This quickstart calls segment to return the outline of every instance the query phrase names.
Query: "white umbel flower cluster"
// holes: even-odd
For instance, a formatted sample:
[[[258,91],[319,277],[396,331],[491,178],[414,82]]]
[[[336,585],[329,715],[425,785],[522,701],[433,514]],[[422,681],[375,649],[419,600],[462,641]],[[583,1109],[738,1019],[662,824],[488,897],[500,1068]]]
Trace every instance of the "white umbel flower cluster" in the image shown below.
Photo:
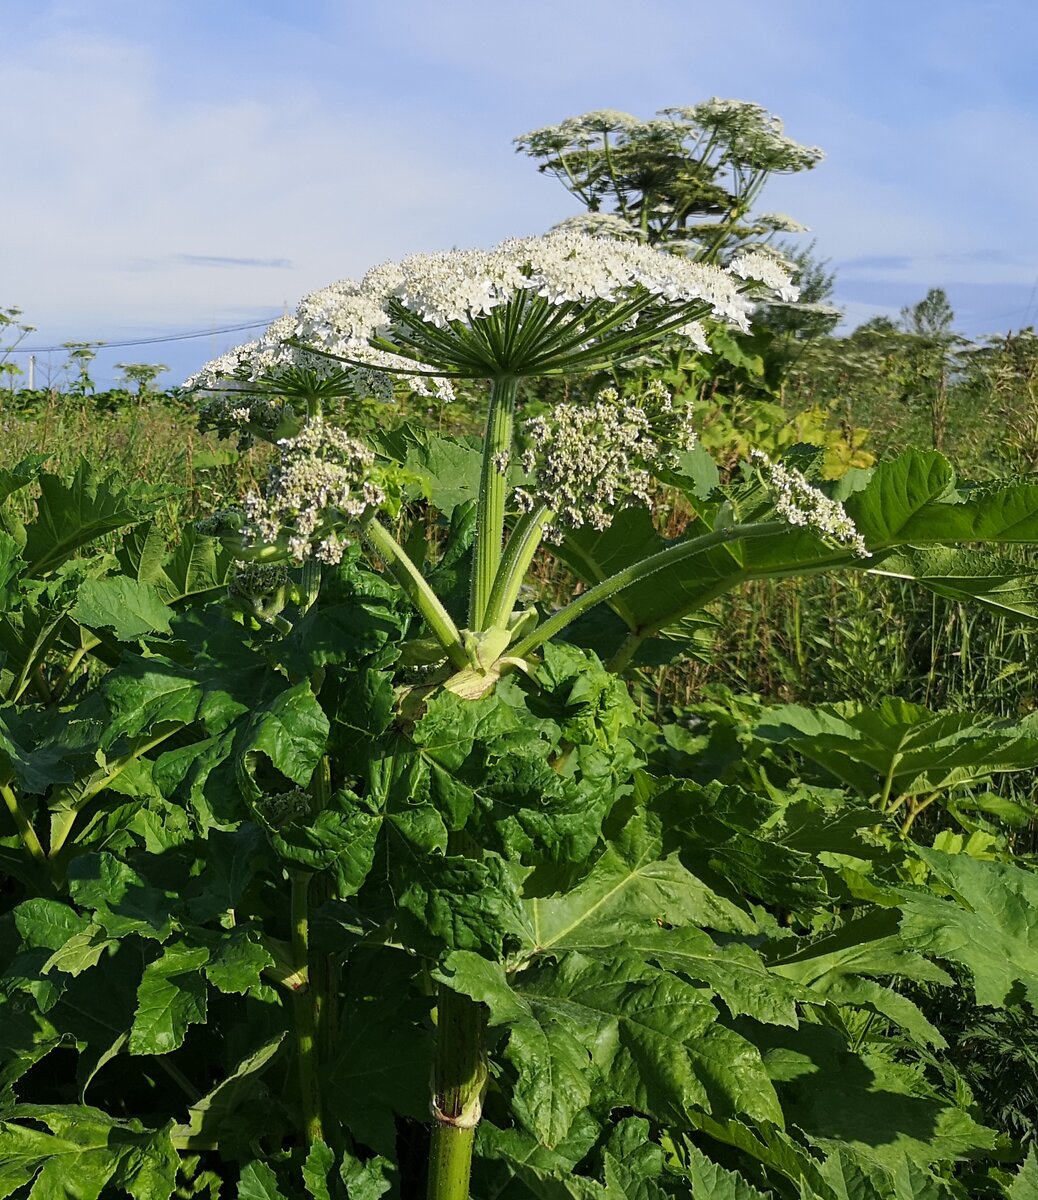
[[[375,457],[371,450],[342,431],[317,420],[306,425],[297,436],[280,440],[281,460],[271,468],[261,490],[247,495],[243,501],[244,521],[241,533],[248,542],[270,545],[283,544],[296,563],[312,556],[326,563],[339,562],[349,541],[341,536],[342,527],[382,504],[385,497],[372,472]]]
[[[397,264],[381,264],[359,282],[341,281],[304,298],[293,318],[279,320],[275,333],[259,342],[265,356],[270,338],[290,336],[309,351],[338,367],[363,365],[414,376],[492,378],[500,374],[539,375],[588,370],[639,352],[646,345],[707,315],[746,331],[755,293],[763,289],[790,291],[790,279],[770,274],[765,284],[748,269],[742,275],[659,252],[639,243],[562,228],[542,237],[511,239],[490,250],[467,250],[414,255]],[[202,385],[245,360],[250,364],[257,351],[247,348],[212,364],[196,377]],[[442,398],[448,394],[445,383],[433,383]],[[692,326],[698,345],[700,327]]]
[[[185,381],[180,390],[203,402],[199,414],[199,428],[215,430],[220,438],[238,434],[240,448],[247,448],[257,436],[269,440],[300,427],[293,404],[313,395],[392,401],[394,392],[392,377],[374,367],[348,366],[292,344],[298,322],[294,316],[277,318],[260,337],[209,362]]]
[[[530,446],[521,456],[522,468],[536,477],[532,487],[515,489],[514,498],[520,509],[527,512],[542,504],[553,514],[544,529],[545,540],[559,544],[568,530],[589,525],[598,531],[609,527],[615,507],[636,501],[648,504],[653,473],[675,466],[680,455],[693,448],[696,440],[689,408],[675,409],[664,384],[653,380],[638,398],[622,397],[614,387],[602,390],[591,404],[562,403],[525,423],[525,434]]]
[[[294,316],[284,316],[276,319],[257,340],[245,344],[210,361],[186,380],[181,390],[197,394],[226,397],[228,405],[246,402],[248,396],[257,393],[257,385],[267,385],[267,390],[273,391],[278,381],[312,371],[320,379],[327,378],[336,368],[328,359],[290,343],[296,332],[298,322]],[[385,374],[372,370],[352,369],[346,377],[356,392],[387,400],[392,399],[392,382]]]
[[[788,302],[796,301],[799,295],[799,289],[793,284],[789,274],[775,254],[753,251],[740,254],[733,258],[729,266],[730,271],[740,278],[756,280],[765,285],[778,299]]]
[[[757,223],[764,226],[774,232],[791,233],[796,234],[810,232],[810,228],[787,214],[781,213],[765,213],[756,218]]]
[[[620,215],[606,212],[586,212],[566,218],[555,225],[552,231],[574,231],[591,237],[630,241],[639,241],[644,240],[639,229]]]
[[[775,509],[779,516],[791,525],[806,528],[864,558],[871,556],[864,540],[840,503],[831,499],[811,484],[800,471],[772,461],[764,451],[753,449],[750,457],[759,467],[763,477],[775,494]]]
[[[825,157],[820,147],[803,145],[785,135],[782,121],[758,104],[746,101],[714,97],[693,106],[661,110],[667,115],[722,138],[726,144],[724,159],[739,165],[756,167],[779,173],[796,172],[812,168]]]
[[[720,160],[731,165],[784,173],[811,169],[825,157],[820,147],[804,145],[785,135],[782,121],[755,102],[715,97],[691,106],[677,106],[660,109],[656,117],[642,122],[628,113],[604,110],[568,118],[556,125],[535,129],[515,139],[516,149],[541,158],[552,158],[601,150],[606,138],[619,150],[635,145],[670,144],[679,149],[685,141],[697,144],[712,143],[721,148]]]

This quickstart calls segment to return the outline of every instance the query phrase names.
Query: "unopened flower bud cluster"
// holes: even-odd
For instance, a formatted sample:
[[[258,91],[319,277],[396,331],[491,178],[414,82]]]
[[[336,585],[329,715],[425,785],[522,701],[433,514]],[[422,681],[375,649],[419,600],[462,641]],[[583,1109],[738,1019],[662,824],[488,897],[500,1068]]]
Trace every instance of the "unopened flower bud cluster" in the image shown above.
[[[864,540],[840,503],[831,499],[811,484],[800,471],[772,462],[766,453],[756,449],[751,452],[751,459],[760,467],[763,477],[775,493],[775,509],[779,516],[790,524],[811,530],[826,539],[848,548],[860,557],[871,557]]]
[[[293,823],[305,821],[312,815],[312,799],[304,789],[295,788],[286,792],[274,794],[266,794],[255,801],[255,808],[258,816],[271,828],[275,830]]]
[[[195,529],[201,535],[211,537],[220,537],[240,533],[244,523],[244,515],[239,507],[227,507],[215,511],[207,516],[195,521]]]
[[[260,599],[272,595],[286,586],[289,580],[288,572],[284,566],[276,564],[242,563],[237,566],[227,583],[230,595],[250,600]]]
[[[615,387],[602,390],[591,404],[562,403],[524,425],[529,447],[520,458],[524,469],[536,477],[532,487],[515,489],[514,499],[523,512],[544,504],[553,514],[543,533],[547,542],[561,543],[567,530],[589,525],[598,531],[609,527],[616,506],[637,501],[648,504],[653,473],[673,466],[696,442],[689,409],[674,409],[670,395],[662,384],[654,380],[637,399],[621,396]]]
[[[341,536],[342,526],[358,519],[367,511],[382,504],[385,498],[373,470],[375,456],[371,450],[342,431],[317,420],[305,426],[297,436],[280,440],[281,460],[272,467],[261,491],[247,495],[243,503],[246,521],[243,533],[252,542],[271,544],[284,542],[291,557],[299,563],[311,556],[330,564],[340,561],[349,541]]]

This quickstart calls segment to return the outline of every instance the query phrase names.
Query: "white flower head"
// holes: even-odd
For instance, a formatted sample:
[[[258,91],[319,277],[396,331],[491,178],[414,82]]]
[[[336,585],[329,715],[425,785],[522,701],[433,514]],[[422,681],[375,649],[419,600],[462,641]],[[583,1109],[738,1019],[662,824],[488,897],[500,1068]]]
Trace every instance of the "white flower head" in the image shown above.
[[[299,563],[312,555],[325,562],[339,562],[348,542],[342,538],[342,529],[385,501],[385,495],[378,483],[372,451],[345,433],[319,420],[307,424],[296,436],[279,441],[280,459],[270,470],[260,491],[249,493],[243,502],[245,522],[241,531],[247,542],[286,546],[291,557]]]
[[[636,240],[591,236],[570,227],[539,237],[511,239],[490,250],[465,250],[419,255],[373,268],[360,283],[344,280],[305,297],[294,314],[258,342],[208,366],[204,378],[219,379],[231,369],[246,383],[256,380],[277,388],[275,367],[287,377],[290,370],[320,362],[331,378],[359,366],[414,378],[540,376],[592,371],[636,356],[662,339],[689,329],[701,348],[698,320],[708,316],[742,330],[748,329],[753,294],[763,286],[789,291],[790,283],[773,266],[754,268],[755,256],[743,256],[739,270],[692,262],[685,257],[660,252]]]
[[[776,255],[759,251],[752,251],[735,256],[729,265],[729,269],[740,278],[753,279],[760,282],[781,300],[788,302],[796,301],[799,296],[799,290],[793,282],[789,274]]]
[[[795,234],[809,232],[809,228],[787,214],[781,213],[765,213],[756,218],[758,223],[776,232],[793,233]]]
[[[237,432],[241,449],[250,445],[257,436],[268,439],[298,430],[300,422],[292,405],[313,396],[361,399],[369,397],[388,402],[394,398],[393,379],[374,362],[370,366],[345,364],[294,343],[299,331],[299,314],[277,318],[259,338],[211,361],[188,379],[180,390],[202,401],[198,423],[201,429],[213,429],[223,438]],[[309,296],[303,305],[313,302]]]
[[[514,500],[524,512],[543,504],[553,513],[543,532],[547,541],[561,543],[567,530],[589,526],[600,531],[608,527],[616,506],[635,502],[648,503],[653,474],[676,465],[681,455],[693,447],[696,440],[689,408],[674,409],[665,385],[653,380],[639,396],[621,396],[615,388],[603,389],[591,404],[563,403],[526,422],[525,433],[528,446],[521,459],[523,469],[535,477],[531,487],[515,489]]]
[[[750,458],[758,465],[765,481],[775,493],[775,509],[779,516],[791,525],[810,529],[825,539],[846,547],[861,558],[871,556],[864,540],[840,503],[831,499],[811,484],[800,471],[772,461],[764,451],[753,449]]]
[[[641,231],[619,214],[598,212],[585,212],[564,219],[554,226],[552,231],[575,232],[598,238],[612,238],[625,241],[642,241]]]

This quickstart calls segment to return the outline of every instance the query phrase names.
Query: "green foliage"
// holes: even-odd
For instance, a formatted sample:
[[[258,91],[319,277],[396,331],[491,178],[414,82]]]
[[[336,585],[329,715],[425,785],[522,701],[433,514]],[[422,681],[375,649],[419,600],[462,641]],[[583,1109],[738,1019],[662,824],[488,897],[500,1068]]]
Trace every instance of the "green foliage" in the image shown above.
[[[877,839],[872,801],[890,779],[889,801],[940,793],[963,808],[994,773],[1033,763],[1030,723],[937,713],[902,702],[761,710],[735,779],[721,781],[702,745],[676,741],[696,780],[658,771],[659,731],[593,653],[559,641],[475,700],[436,687],[401,651],[425,636],[402,596],[355,553],[324,573],[316,595],[293,579],[277,630],[220,602],[224,562],[215,544],[188,533],[170,553],[149,521],[150,494],[121,490],[82,471],[68,483],[49,478],[32,521],[11,525],[6,645],[23,647],[0,718],[11,822],[0,848],[12,877],[3,923],[0,1156],[9,1193],[46,1196],[57,1186],[160,1198],[219,1179],[241,1196],[340,1197],[414,1194],[415,1166],[397,1151],[427,1111],[436,986],[478,1003],[492,1065],[475,1171],[500,1196],[694,1196],[966,1195],[956,1161],[982,1162],[1003,1144],[953,1078],[933,1065],[947,1038],[922,987],[936,994],[963,976],[990,1011],[1032,1003],[1038,982],[1028,922],[1034,878],[1022,865],[916,848],[893,832]],[[1032,538],[1027,483],[993,491],[964,488],[938,456],[908,455],[840,485],[877,560],[856,561],[803,530],[773,529],[616,592],[613,613],[631,629],[683,619],[749,574],[879,569],[911,542]],[[572,534],[558,555],[589,583],[669,546],[633,509],[602,534]],[[705,526],[769,521],[768,499],[749,478],[718,493],[716,474],[699,452],[672,479]],[[392,447],[445,509],[463,513],[470,449],[406,434]],[[298,1006],[316,995],[324,1136],[298,1143],[305,1112]],[[859,797],[796,784],[780,766],[785,747],[806,755]],[[13,682],[41,676],[60,698],[69,655],[86,662],[73,708]],[[290,918],[303,885],[310,896],[310,948],[302,961]],[[991,1160],[987,1194],[1023,1195],[1029,1181]],[[425,569],[445,581],[465,543],[459,515],[448,548]],[[30,461],[6,475],[10,504],[42,468]]]
[[[914,648],[858,633],[864,662],[829,664],[830,680],[859,680],[867,695],[780,704],[716,693],[667,726],[620,673],[706,654],[745,588],[844,577],[866,608],[908,583],[982,621],[1034,622],[1038,490],[1030,479],[963,483],[940,453],[909,451],[873,466],[854,428],[823,435],[821,414],[783,432],[778,406],[755,426],[847,511],[871,552],[862,559],[812,524],[790,525],[762,472],[716,463],[703,443],[660,474],[673,519],[625,507],[607,529],[576,529],[551,553],[567,580],[560,610],[508,541],[503,560],[515,576],[488,625],[472,619],[468,588],[486,526],[486,492],[513,476],[474,439],[440,437],[418,424],[372,433],[379,461],[401,481],[400,514],[366,526],[338,563],[277,568],[271,597],[226,590],[231,555],[178,520],[168,540],[170,494],[81,464],[66,470],[31,454],[0,474],[0,864],[0,1194],[17,1197],[225,1195],[303,1200],[371,1200],[420,1194],[430,1100],[441,1129],[475,1135],[474,1195],[657,1199],[711,1194],[736,1200],[1028,1196],[1036,1190],[1031,1040],[1038,985],[1032,864],[1012,847],[1034,810],[1024,787],[1038,752],[1035,721],[1022,711],[996,717],[938,697],[881,697],[877,675],[908,679]],[[599,202],[610,190],[658,234],[669,194],[688,218],[749,203],[719,181],[717,164],[693,174],[658,156],[670,132],[650,129],[628,136],[617,166],[585,143],[589,186]],[[783,387],[776,339],[801,340],[778,320],[769,338],[718,345],[728,371],[774,396]],[[867,330],[857,342],[937,347],[947,368],[950,318],[934,296],[911,313],[912,331]],[[999,1096],[997,1038],[1016,1038],[1012,1095]],[[829,647],[800,620],[798,671]],[[536,523],[507,512],[516,547]]]

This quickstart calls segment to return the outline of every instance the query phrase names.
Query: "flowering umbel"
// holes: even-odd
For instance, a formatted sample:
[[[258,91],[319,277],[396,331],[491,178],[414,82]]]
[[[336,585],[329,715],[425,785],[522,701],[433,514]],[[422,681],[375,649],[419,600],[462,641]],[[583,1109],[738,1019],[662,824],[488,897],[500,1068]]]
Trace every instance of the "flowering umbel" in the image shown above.
[[[342,531],[385,502],[386,496],[372,450],[342,431],[317,420],[305,425],[298,435],[279,441],[280,460],[271,468],[261,490],[247,494],[243,502],[244,522],[241,532],[247,542],[281,546],[294,561],[301,562],[312,555],[325,563],[339,562],[347,544]]]
[[[811,530],[826,539],[848,548],[860,557],[871,557],[865,542],[840,503],[831,499],[811,484],[800,471],[772,461],[764,451],[754,449],[750,457],[759,467],[775,495],[775,509],[779,516],[790,524]]]
[[[275,427],[282,414],[269,408],[271,396],[320,387],[378,394],[389,386],[384,372],[420,379],[431,376],[442,397],[450,398],[447,377],[487,378],[555,375],[591,371],[633,356],[665,336],[692,337],[700,350],[706,347],[697,318],[710,317],[745,331],[756,293],[794,295],[789,277],[761,256],[747,255],[733,271],[701,264],[642,245],[567,229],[536,237],[509,240],[492,249],[421,254],[373,268],[359,283],[345,280],[306,296],[292,317],[279,318],[259,340],[209,363],[184,386],[209,395],[218,405],[211,417]],[[256,409],[241,393],[262,397],[266,405]]]
[[[692,449],[696,440],[689,408],[675,409],[664,384],[652,380],[638,397],[622,396],[615,387],[602,390],[591,404],[558,403],[544,415],[532,418],[524,424],[528,446],[521,458],[523,468],[535,478],[530,487],[517,488],[513,496],[521,510],[529,512],[540,503],[552,513],[544,528],[545,541],[561,543],[567,530],[589,525],[598,531],[609,527],[615,507],[634,501],[649,503],[652,477],[662,469],[673,468],[682,454]]]

